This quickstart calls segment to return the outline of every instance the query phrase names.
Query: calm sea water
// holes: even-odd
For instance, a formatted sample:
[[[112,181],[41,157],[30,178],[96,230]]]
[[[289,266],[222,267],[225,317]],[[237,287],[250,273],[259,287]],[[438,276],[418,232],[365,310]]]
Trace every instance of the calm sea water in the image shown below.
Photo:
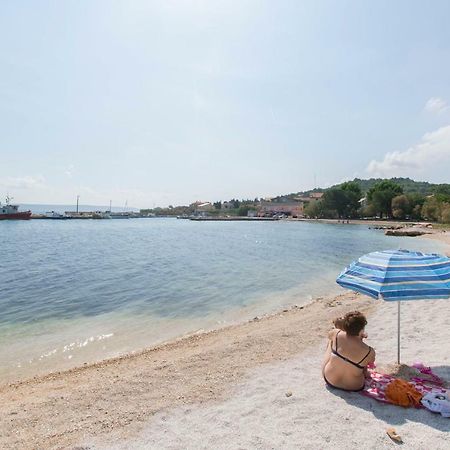
[[[0,304],[0,382],[18,379],[45,372],[62,369],[140,349],[184,334],[217,327],[289,305],[305,303],[318,296],[342,292],[333,281],[346,264],[363,254],[377,249],[402,248],[425,251],[439,251],[443,248],[433,240],[387,237],[380,231],[369,230],[367,226],[319,224],[300,222],[196,222],[172,219],[132,219],[128,220],[78,221],[1,221]]]

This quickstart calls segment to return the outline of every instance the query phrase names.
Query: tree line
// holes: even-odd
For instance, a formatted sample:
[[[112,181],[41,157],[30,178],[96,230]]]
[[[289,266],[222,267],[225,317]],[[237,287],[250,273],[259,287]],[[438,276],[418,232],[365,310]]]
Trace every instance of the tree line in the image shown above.
[[[239,216],[246,216],[250,210],[256,211],[259,204],[263,199],[243,199],[239,200],[234,198],[226,202],[228,204],[228,208],[224,208],[224,202],[218,201],[212,203],[213,209],[208,211],[208,215],[223,215],[223,214]],[[170,205],[164,208],[160,207],[149,209],[141,209],[140,213],[144,215],[153,214],[157,216],[174,216],[193,215],[197,209],[197,205],[193,203],[189,205],[177,206]]]
[[[401,185],[391,180],[380,180],[371,186],[367,192],[363,192],[358,182],[354,181],[346,182],[325,191],[322,199],[308,204],[305,209],[305,215],[314,218],[329,218],[346,219],[370,217],[405,220],[406,219],[434,221],[444,223],[450,223],[450,184],[442,184],[433,186],[429,194],[418,192],[405,192]]]

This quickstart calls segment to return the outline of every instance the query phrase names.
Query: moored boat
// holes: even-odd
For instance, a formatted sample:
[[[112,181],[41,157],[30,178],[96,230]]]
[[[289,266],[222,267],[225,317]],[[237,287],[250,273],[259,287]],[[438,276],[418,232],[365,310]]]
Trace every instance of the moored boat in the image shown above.
[[[111,216],[109,211],[95,211],[92,216],[93,219],[111,219]]]
[[[12,199],[8,195],[6,198],[6,202],[3,206],[0,201],[0,220],[29,220],[31,217],[31,211],[19,211],[19,205],[14,205],[10,203]]]
[[[46,212],[44,217],[47,219],[58,220],[64,220],[69,219],[69,217],[63,214],[53,211],[50,211]]]
[[[130,213],[126,212],[112,212],[109,214],[111,219],[129,219],[130,215]]]

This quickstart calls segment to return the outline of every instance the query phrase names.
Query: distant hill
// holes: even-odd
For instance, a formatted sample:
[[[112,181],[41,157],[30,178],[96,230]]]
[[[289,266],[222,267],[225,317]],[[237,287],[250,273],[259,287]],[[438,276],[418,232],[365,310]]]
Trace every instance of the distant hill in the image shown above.
[[[391,178],[390,180],[400,185],[403,189],[404,193],[418,193],[424,195],[429,195],[433,193],[433,189],[438,185],[427,182],[421,181],[415,181],[409,178]],[[361,188],[362,192],[365,193],[376,183],[383,180],[379,178],[375,179],[373,178],[366,180],[355,178],[353,181],[358,183]]]
[[[432,194],[435,189],[439,186],[446,186],[443,184],[437,184],[421,181],[415,181],[409,178],[391,178],[390,180],[400,185],[403,189],[404,193],[417,193],[425,196]],[[291,200],[298,196],[307,195],[314,192],[324,192],[328,189],[334,188],[339,186],[339,184],[323,189],[317,187],[316,189],[284,195],[274,198],[273,201],[278,201],[282,202]],[[384,180],[380,178],[373,178],[365,180],[357,178],[351,181],[358,183],[364,195],[375,183]]]

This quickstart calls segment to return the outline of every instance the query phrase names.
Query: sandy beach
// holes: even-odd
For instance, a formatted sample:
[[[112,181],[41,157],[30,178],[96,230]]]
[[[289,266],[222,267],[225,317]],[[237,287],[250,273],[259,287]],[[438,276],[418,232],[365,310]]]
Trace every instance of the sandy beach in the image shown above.
[[[377,349],[377,366],[395,372],[397,306],[350,293],[344,293],[338,297],[317,299],[307,306],[294,308],[215,331],[191,336],[135,354],[0,387],[0,448],[10,449],[61,448],[131,449],[140,448],[177,449],[217,448],[224,449],[320,448],[363,449],[394,448],[394,444],[386,434],[386,429],[393,425],[402,437],[406,449],[448,449],[450,444],[450,420],[425,410],[408,409],[379,403],[356,393],[337,393],[326,388],[321,376],[321,363],[326,342],[324,337],[334,318],[357,308],[368,315],[368,343]],[[408,302],[402,309],[402,362],[407,365],[420,360],[450,382],[450,311],[445,301]],[[450,233],[437,233],[427,236],[450,244]]]

